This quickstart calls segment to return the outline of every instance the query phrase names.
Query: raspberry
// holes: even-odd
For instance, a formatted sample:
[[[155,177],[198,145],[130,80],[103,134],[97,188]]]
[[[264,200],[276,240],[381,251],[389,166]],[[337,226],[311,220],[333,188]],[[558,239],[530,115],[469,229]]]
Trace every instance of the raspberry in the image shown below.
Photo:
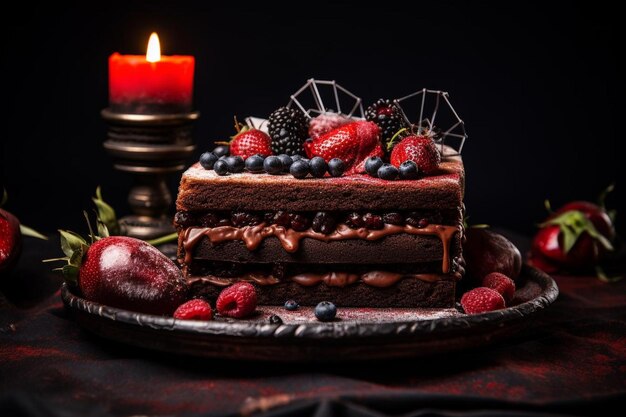
[[[211,307],[207,301],[200,299],[192,299],[179,306],[174,313],[173,316],[175,319],[188,320],[197,320],[206,321],[211,320],[213,316]]]
[[[496,291],[492,289],[483,287],[478,287],[466,292],[461,299],[461,304],[464,310],[468,314],[476,314],[501,309],[505,307],[505,302],[503,297]]]
[[[492,272],[484,277],[482,281],[482,285],[487,288],[493,289],[503,296],[503,297],[508,304],[513,298],[515,291],[515,285],[513,280],[507,276],[501,273],[496,272]]]
[[[216,308],[220,315],[236,318],[242,318],[251,314],[255,309],[257,305],[257,297],[255,288],[252,284],[245,282],[238,282],[222,290],[216,302]]]

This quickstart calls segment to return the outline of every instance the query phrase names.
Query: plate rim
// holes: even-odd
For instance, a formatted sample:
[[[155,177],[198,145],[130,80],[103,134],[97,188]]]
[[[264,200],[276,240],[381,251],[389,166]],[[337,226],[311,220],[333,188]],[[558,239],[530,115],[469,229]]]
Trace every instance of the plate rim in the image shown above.
[[[547,274],[524,263],[521,274],[543,286],[540,295],[523,303],[500,310],[472,315],[429,318],[415,320],[358,322],[358,320],[325,322],[314,322],[282,324],[272,324],[267,322],[226,319],[206,321],[179,320],[172,317],[153,315],[116,308],[90,301],[74,294],[64,281],[61,290],[61,297],[66,308],[110,321],[134,326],[147,327],[153,329],[198,335],[241,338],[246,337],[258,338],[327,339],[335,340],[340,339],[390,337],[407,337],[452,331],[462,328],[466,329],[487,324],[500,326],[513,321],[517,321],[544,310],[557,299],[559,292],[556,282]]]

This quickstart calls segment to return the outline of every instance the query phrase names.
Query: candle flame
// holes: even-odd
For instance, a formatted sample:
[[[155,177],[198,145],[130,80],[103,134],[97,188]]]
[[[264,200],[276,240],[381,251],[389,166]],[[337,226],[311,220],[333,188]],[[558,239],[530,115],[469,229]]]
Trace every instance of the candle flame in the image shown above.
[[[146,56],[146,60],[149,62],[156,62],[160,61],[161,57],[161,53],[160,42],[157,33],[153,32],[149,39]]]

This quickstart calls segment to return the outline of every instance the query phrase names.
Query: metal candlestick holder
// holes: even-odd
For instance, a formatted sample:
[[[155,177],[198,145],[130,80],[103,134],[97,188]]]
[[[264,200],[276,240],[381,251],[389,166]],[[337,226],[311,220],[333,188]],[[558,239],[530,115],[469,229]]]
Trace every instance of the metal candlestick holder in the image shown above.
[[[100,113],[109,126],[107,138],[103,145],[105,149],[114,159],[114,169],[133,174],[135,182],[129,193],[128,199],[133,215],[120,218],[120,224],[125,230],[126,235],[142,239],[151,239],[173,232],[172,219],[166,215],[173,201],[166,183],[167,175],[184,170],[187,159],[195,149],[192,139],[192,126],[199,116],[199,112],[192,112],[176,114],[157,114],[149,115],[120,113],[105,109]]]

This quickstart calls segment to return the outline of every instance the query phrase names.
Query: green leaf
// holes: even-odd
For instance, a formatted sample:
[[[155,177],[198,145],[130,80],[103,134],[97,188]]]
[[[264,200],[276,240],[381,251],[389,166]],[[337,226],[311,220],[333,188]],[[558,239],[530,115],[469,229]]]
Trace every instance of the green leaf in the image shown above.
[[[96,207],[97,211],[97,215],[100,220],[107,226],[108,230],[117,234],[118,227],[118,223],[116,214],[114,209],[107,203],[103,200],[100,187],[97,187],[96,192],[96,197],[92,199]]]
[[[598,279],[604,282],[609,283],[614,283],[619,281],[623,279],[623,276],[620,275],[611,277],[607,276],[603,269],[599,266],[598,266],[594,269],[596,269],[596,275]]]
[[[22,235],[40,239],[44,240],[48,240],[48,238],[42,234],[29,227],[22,224],[20,224],[20,231]]]
[[[60,236],[61,248],[64,254],[70,258],[71,258],[74,252],[78,250],[84,246],[87,246],[87,242],[79,235],[71,231],[59,230]]]
[[[150,240],[146,241],[148,243],[154,246],[160,245],[166,243],[177,241],[178,237],[178,233],[174,232],[174,233],[166,235]]]
[[[74,251],[68,262],[69,264],[70,265],[78,267],[82,264],[82,259],[84,255],[87,251],[89,247],[85,245]]]
[[[602,191],[598,198],[598,205],[603,208],[607,208],[605,206],[605,202],[606,198],[610,193],[614,191],[615,185],[614,183],[611,183],[606,189]]]
[[[563,235],[564,252],[567,253],[570,251],[575,244],[579,236],[569,227],[562,227],[561,232]]]
[[[100,238],[108,237],[110,236],[109,231],[105,223],[99,219],[98,218],[97,224],[98,234]]]
[[[0,207],[4,206],[8,199],[8,194],[6,190],[6,189],[3,188],[3,193],[2,198],[0,202]]]
[[[63,266],[62,271],[64,277],[66,281],[72,284],[78,284],[79,267],[72,265],[68,264]]]
[[[60,261],[69,261],[69,258],[67,257],[63,257],[61,258],[55,258],[43,259],[42,262],[44,263]]]

